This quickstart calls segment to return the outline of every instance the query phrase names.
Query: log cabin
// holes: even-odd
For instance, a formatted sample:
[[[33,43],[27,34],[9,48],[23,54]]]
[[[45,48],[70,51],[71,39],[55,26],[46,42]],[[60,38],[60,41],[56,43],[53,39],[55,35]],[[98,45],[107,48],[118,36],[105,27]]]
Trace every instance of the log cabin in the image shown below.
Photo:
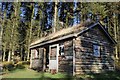
[[[53,73],[62,72],[70,74],[75,75],[90,73],[100,73],[106,71],[114,71],[115,68],[114,63],[114,48],[116,44],[116,41],[112,38],[108,32],[100,22],[88,22],[90,23],[85,22],[75,26],[69,27],[56,32],[48,35],[49,36],[43,37],[31,43],[30,48],[31,53],[30,64],[30,68],[34,69],[38,69],[40,71],[49,71]]]

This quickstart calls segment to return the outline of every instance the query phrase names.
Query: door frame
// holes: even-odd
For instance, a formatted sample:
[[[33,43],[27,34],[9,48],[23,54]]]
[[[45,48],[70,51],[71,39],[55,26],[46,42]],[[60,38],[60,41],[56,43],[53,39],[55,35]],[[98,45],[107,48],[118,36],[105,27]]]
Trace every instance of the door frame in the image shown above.
[[[57,66],[56,64],[57,68],[56,70],[58,73],[58,62],[59,50],[59,44],[53,44],[55,45],[50,45],[49,48],[49,65],[50,63],[50,57],[51,47],[57,47],[57,52],[56,56]]]

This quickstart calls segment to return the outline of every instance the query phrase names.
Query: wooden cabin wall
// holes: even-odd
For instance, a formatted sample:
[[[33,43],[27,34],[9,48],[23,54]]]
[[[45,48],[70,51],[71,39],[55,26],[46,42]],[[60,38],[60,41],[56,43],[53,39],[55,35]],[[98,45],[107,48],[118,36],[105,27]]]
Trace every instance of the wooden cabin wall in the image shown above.
[[[64,56],[59,56],[59,70],[58,68],[59,72],[65,72],[69,74],[72,74],[73,72],[73,43],[72,39],[70,40],[64,40],[66,41],[60,43],[63,43],[64,47]]]
[[[44,54],[44,48],[37,48],[38,53],[37,57],[34,57],[35,53],[35,49],[31,50],[31,60],[30,58],[31,62],[30,60],[31,64],[30,62],[30,68],[35,69],[41,71],[42,71],[43,67],[43,60],[44,56],[43,58]]]
[[[73,41],[73,42],[75,46],[75,72],[77,76],[77,74],[92,73],[98,73],[102,71],[110,70],[114,70],[114,58],[113,58],[114,56],[113,51],[114,51],[113,47],[114,47],[113,45],[106,37],[98,28],[95,28],[88,31],[89,32],[84,33]],[[97,57],[93,56],[93,44],[96,43],[102,46],[101,50],[100,57]]]

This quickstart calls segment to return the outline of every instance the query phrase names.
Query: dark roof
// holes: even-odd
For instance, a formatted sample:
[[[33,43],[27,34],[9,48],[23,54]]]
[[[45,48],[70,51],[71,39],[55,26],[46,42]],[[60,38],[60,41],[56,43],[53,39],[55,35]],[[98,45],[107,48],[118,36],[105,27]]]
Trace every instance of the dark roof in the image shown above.
[[[65,39],[79,36],[81,34],[98,25],[108,38],[115,44],[116,44],[116,42],[105,29],[100,22],[95,23],[91,22],[86,22],[79,24],[75,26],[60,30],[60,31],[53,33],[45,37],[41,38],[37,40],[32,43],[31,42],[30,48],[34,48],[35,47],[40,46],[54,42]]]

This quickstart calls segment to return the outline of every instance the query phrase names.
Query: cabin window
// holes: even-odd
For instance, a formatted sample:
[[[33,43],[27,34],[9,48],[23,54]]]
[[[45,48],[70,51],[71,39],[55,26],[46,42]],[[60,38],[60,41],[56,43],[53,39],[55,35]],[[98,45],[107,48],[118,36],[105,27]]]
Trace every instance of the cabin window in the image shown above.
[[[35,53],[34,58],[38,58],[39,54],[38,55],[38,51],[39,50],[35,49],[35,51],[34,55]]]
[[[64,55],[64,45],[60,45],[59,49],[59,53],[60,55]]]
[[[100,57],[100,46],[96,44],[94,45],[93,46],[93,50],[95,58],[96,57]]]

